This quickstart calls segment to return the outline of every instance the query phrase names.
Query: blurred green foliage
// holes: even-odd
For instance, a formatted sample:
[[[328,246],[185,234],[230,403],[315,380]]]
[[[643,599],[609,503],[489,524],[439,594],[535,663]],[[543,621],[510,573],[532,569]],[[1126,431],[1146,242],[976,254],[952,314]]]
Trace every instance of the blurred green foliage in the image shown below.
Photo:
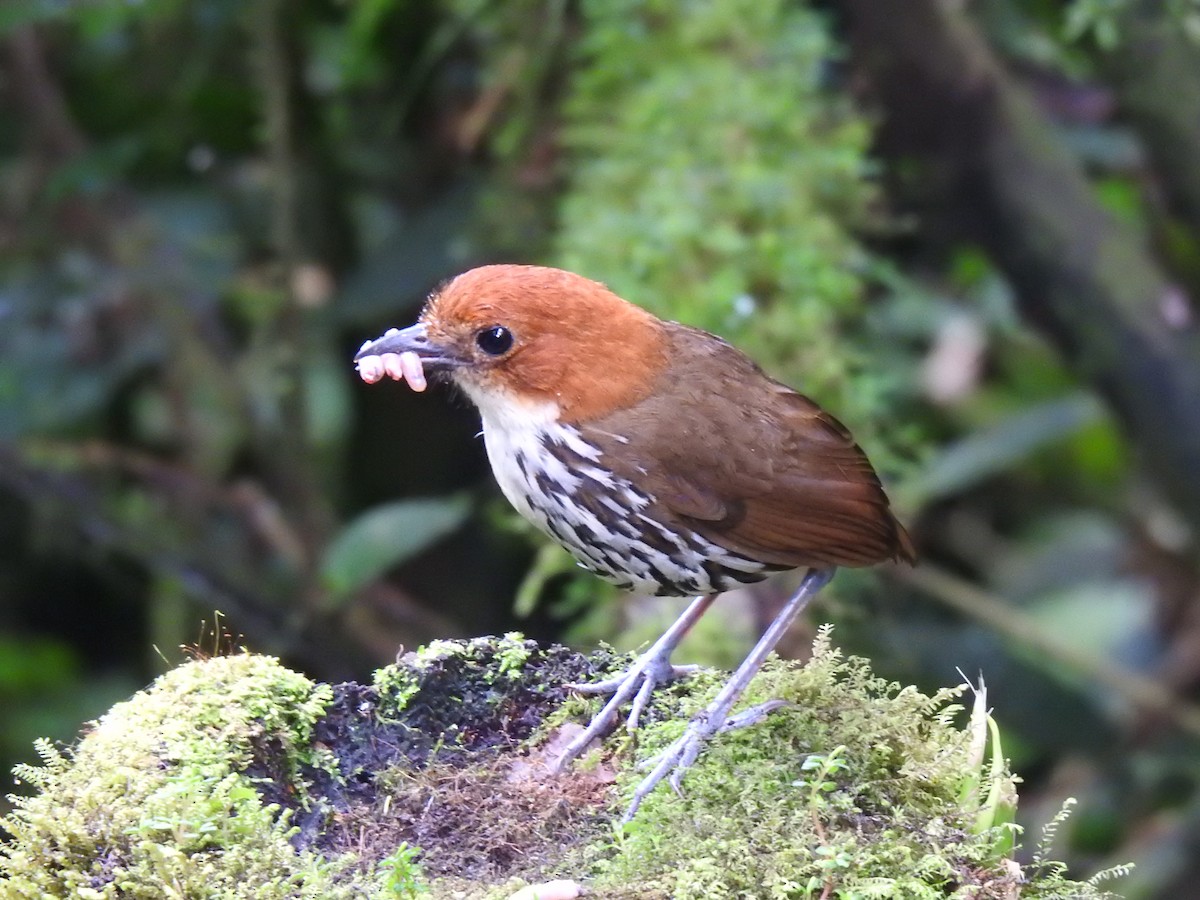
[[[781,376],[789,378],[860,426],[885,414],[886,389],[873,381],[889,375],[864,372],[862,343],[846,339],[862,321],[866,255],[850,229],[864,224],[872,192],[867,178],[869,128],[829,83],[835,52],[818,12],[785,2],[704,2],[690,4],[687,16],[671,16],[672,4],[634,2],[584,3],[578,50],[581,60],[564,104],[563,142],[573,162],[555,241],[555,257],[565,268],[589,274],[659,314],[720,333]]]
[[[321,571],[324,584],[335,598],[344,598],[381,576],[399,560],[409,559],[459,526],[470,509],[464,498],[400,501],[375,507],[361,515],[347,525],[325,550]]]
[[[1122,27],[1121,16],[1136,7],[1136,0],[1073,0],[1067,5],[1064,33],[1068,40],[1077,40],[1088,34],[1102,47],[1110,49],[1121,41]],[[1167,0],[1161,7],[1167,17],[1192,39],[1200,42],[1200,4],[1195,0]]]
[[[1166,896],[1197,864],[1186,835],[1200,815],[1194,710],[1195,532],[1143,472],[1129,434],[1016,308],[1011,277],[952,216],[897,189],[922,166],[880,144],[876,111],[845,47],[846,3],[481,0],[30,2],[0,4],[0,752],[29,758],[27,734],[63,736],[151,674],[150,645],[170,655],[216,607],[246,641],[326,679],[348,677],[431,637],[507,630],[524,572],[534,572],[519,602],[531,634],[642,641],[676,607],[640,601],[622,606],[554,549],[538,551],[495,494],[466,404],[356,383],[348,359],[362,340],[408,320],[438,281],[484,260],[539,262],[572,267],[665,316],[717,331],[846,420],[882,472],[927,561],[915,576],[842,574],[822,613],[887,676],[932,686],[983,668],[1009,752],[1030,775],[1020,808],[1027,825],[1050,820],[1068,790],[1082,801],[1065,835],[1082,869],[1123,861],[1156,822],[1168,848],[1135,896]],[[1098,208],[1137,227],[1151,255],[1182,285],[1160,314],[1192,329],[1196,234],[1162,199],[1170,184],[1121,110],[1106,73],[1132,12],[1195,31],[1195,0],[1137,4],[1123,0],[984,0],[964,17],[1046,117],[1045,140],[1068,147],[1090,179]],[[691,656],[733,662],[776,602],[770,588],[719,604],[685,650]]]

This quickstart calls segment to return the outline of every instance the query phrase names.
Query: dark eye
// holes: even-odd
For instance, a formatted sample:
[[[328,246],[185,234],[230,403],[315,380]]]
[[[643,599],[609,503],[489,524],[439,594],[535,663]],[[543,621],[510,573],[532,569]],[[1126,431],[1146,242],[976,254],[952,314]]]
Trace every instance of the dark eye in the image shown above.
[[[479,348],[489,355],[498,356],[503,354],[509,350],[513,343],[513,336],[507,328],[498,325],[479,331],[476,336],[476,342]]]

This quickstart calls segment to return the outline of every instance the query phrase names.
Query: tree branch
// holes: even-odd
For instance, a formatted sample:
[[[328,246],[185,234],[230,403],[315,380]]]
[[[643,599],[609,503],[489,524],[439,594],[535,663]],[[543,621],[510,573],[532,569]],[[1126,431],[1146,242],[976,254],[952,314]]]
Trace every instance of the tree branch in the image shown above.
[[[1200,528],[1200,371],[1200,333],[1175,327],[1167,309],[1177,307],[1181,292],[1160,269],[1138,231],[1111,216],[1097,201],[1080,165],[1040,115],[1030,97],[1010,79],[959,5],[937,0],[841,0],[847,18],[854,64],[869,82],[869,92],[882,108],[881,143],[890,155],[904,159],[917,174],[912,195],[938,204],[924,210],[928,218],[953,222],[990,253],[1014,285],[1022,312],[1051,338],[1075,373],[1105,396],[1166,496],[1199,532]]]
[[[1134,125],[1150,160],[1157,210],[1166,214],[1154,220],[1156,241],[1166,262],[1185,283],[1194,297],[1200,292],[1200,167],[1195,164],[1200,155],[1200,44],[1186,34],[1177,15],[1164,0],[1141,0],[1130,5],[1120,21],[1120,42],[1098,55],[1100,64],[1115,88],[1122,117]],[[1175,314],[1182,324],[1193,324],[1198,315],[1186,305],[1179,305]]]
[[[24,26],[16,29],[4,39],[0,56],[8,83],[8,92],[23,121],[28,124],[27,132],[33,145],[48,163],[50,168],[80,157],[87,148],[86,138],[76,126],[62,93],[47,67],[41,38],[32,26]]]
[[[272,178],[271,239],[281,273],[279,288],[286,296],[275,336],[284,349],[283,393],[280,399],[280,426],[263,436],[269,446],[259,447],[277,474],[276,489],[295,517],[305,550],[304,568],[309,576],[304,607],[309,609],[317,601],[316,560],[330,529],[331,516],[319,493],[317,475],[313,468],[309,433],[306,370],[309,360],[306,314],[295,288],[309,257],[302,245],[300,228],[301,166],[300,138],[297,125],[299,54],[284,21],[293,7],[284,0],[259,0],[251,18],[253,34],[258,44],[259,70],[267,148]]]

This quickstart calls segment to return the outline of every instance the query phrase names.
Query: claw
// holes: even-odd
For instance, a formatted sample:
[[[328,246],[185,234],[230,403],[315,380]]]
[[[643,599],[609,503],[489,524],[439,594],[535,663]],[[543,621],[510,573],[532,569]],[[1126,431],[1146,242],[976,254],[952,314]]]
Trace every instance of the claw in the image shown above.
[[[561,772],[593,743],[608,734],[616,724],[620,709],[627,701],[633,700],[627,723],[627,729],[631,734],[636,731],[645,708],[656,687],[695,671],[699,666],[675,666],[670,663],[670,656],[679,643],[716,597],[697,597],[664,634],[627,671],[611,679],[591,684],[571,684],[566,687],[583,693],[594,694],[611,693],[611,698],[580,735],[567,746],[554,765],[554,771]]]
[[[610,699],[584,730],[566,747],[554,766],[554,771],[561,772],[592,744],[605,736],[615,727],[621,707],[632,698],[631,708],[625,726],[630,734],[636,731],[642,714],[654,690],[659,686],[693,671],[696,666],[674,666],[668,663],[663,665],[653,648],[635,662],[631,668],[615,678],[591,684],[572,684],[566,686],[581,693],[612,693]]]
[[[623,824],[631,821],[642,803],[664,777],[670,773],[669,784],[680,794],[682,778],[697,759],[706,741],[716,733],[735,729],[759,722],[773,711],[788,703],[781,700],[772,700],[730,716],[732,708],[790,625],[813,597],[832,577],[834,570],[810,570],[793,596],[784,606],[750,653],[707,707],[693,718],[682,735],[661,753],[639,767],[652,768],[635,790],[629,806],[622,819]]]
[[[759,723],[775,710],[790,705],[787,701],[773,700],[757,705],[732,716],[722,715],[717,708],[721,695],[712,704],[694,717],[683,734],[662,752],[638,765],[638,769],[652,769],[636,788],[629,807],[621,820],[623,824],[631,821],[643,801],[669,772],[668,782],[676,793],[682,795],[681,783],[685,774],[695,762],[708,739],[717,733],[723,733]]]

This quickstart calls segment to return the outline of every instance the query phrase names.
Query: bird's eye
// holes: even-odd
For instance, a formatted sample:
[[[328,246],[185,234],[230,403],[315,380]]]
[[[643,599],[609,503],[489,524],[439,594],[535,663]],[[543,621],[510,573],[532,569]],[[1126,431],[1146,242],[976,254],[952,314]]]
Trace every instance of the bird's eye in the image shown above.
[[[498,356],[503,354],[511,348],[513,343],[513,336],[507,328],[498,325],[479,331],[476,336],[476,342],[479,348],[489,355]]]

